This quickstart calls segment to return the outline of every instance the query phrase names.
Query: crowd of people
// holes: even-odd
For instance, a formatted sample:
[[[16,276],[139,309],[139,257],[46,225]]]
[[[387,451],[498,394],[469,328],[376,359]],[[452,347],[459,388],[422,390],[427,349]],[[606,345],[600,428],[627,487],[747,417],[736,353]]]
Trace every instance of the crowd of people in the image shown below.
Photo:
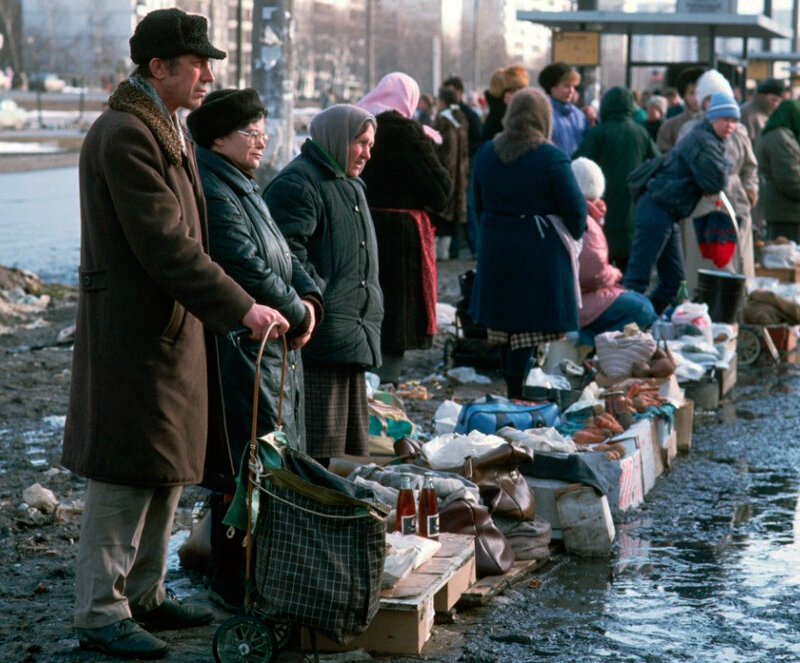
[[[268,141],[265,106],[254,88],[209,90],[215,80],[209,63],[226,55],[209,42],[206,19],[174,8],[149,12],[129,41],[135,72],[118,86],[85,139],[79,166],[82,222],[80,293],[70,400],[64,438],[63,466],[89,479],[77,563],[74,622],[81,647],[127,658],[162,658],[169,646],[150,631],[207,624],[213,619],[210,610],[182,603],[164,589],[167,544],[182,485],[201,484],[211,491],[210,597],[226,609],[240,610],[246,593],[241,535],[223,526],[240,460],[250,438],[252,385],[260,368],[257,435],[282,427],[291,443],[324,465],[341,454],[365,455],[369,439],[365,371],[377,371],[384,382],[398,381],[406,350],[430,347],[436,332],[436,261],[460,255],[462,241],[478,260],[469,313],[498,347],[509,396],[520,396],[526,368],[537,346],[575,332],[589,345],[596,334],[633,323],[649,327],[702,257],[684,258],[691,233],[681,226],[704,196],[727,193],[737,220],[738,254],[729,269],[752,274],[753,206],[770,236],[800,237],[800,102],[787,100],[783,82],[769,79],[741,109],[728,82],[718,71],[689,67],[671,87],[642,101],[630,89],[615,86],[604,93],[598,111],[577,105],[580,76],[567,62],[543,67],[533,88],[529,73],[517,63],[495,70],[483,95],[488,113],[472,107],[461,78],[449,77],[433,98],[404,72],[389,73],[356,104],[331,103],[313,118],[300,152],[261,192],[254,178]],[[648,162],[655,166],[637,198],[627,184],[630,174]],[[288,349],[271,342],[259,361],[259,340],[283,337]],[[191,110],[183,127],[178,109]]]

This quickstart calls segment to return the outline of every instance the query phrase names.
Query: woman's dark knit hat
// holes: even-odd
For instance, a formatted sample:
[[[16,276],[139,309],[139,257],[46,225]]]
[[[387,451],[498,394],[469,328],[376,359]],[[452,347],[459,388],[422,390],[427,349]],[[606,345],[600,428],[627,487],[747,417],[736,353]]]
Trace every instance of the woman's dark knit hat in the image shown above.
[[[565,62],[555,62],[544,68],[540,73],[538,79],[539,84],[548,95],[551,89],[559,84],[565,78],[569,77],[573,84],[577,85],[580,81],[580,76],[570,65]]]
[[[197,14],[189,14],[177,8],[154,10],[147,14],[137,26],[129,42],[131,60],[138,65],[142,65],[154,58],[168,59],[189,53],[214,59],[226,59],[226,53],[214,47],[208,39],[207,24],[206,18]]]
[[[187,116],[187,125],[194,141],[203,148],[210,148],[216,138],[220,138],[248,125],[252,121],[267,116],[267,111],[261,101],[257,91],[252,88],[246,88],[242,90],[232,89],[217,90],[208,94],[201,105]]]

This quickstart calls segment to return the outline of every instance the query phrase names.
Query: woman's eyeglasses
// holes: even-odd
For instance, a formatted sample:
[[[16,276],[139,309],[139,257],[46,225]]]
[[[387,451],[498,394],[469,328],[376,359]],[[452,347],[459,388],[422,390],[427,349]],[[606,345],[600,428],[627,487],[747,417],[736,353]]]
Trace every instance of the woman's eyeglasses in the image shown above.
[[[266,144],[268,144],[270,137],[263,132],[257,131],[237,130],[237,132],[247,137],[249,145],[254,145],[259,142]]]

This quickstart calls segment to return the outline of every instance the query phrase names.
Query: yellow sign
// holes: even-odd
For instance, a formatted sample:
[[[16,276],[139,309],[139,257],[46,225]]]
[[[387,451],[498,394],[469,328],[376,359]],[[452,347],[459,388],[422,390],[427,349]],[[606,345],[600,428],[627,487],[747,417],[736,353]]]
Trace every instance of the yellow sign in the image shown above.
[[[600,32],[576,31],[560,31],[553,33],[552,40],[553,62],[562,61],[575,66],[598,66],[600,62]]]
[[[750,60],[747,65],[747,78],[758,81],[766,79],[771,76],[771,63],[764,60]]]

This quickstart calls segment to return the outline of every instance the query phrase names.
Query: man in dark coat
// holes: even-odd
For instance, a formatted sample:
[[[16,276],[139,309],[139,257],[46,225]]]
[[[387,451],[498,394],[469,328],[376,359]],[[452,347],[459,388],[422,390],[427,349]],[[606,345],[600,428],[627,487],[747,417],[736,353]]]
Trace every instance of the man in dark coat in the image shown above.
[[[80,289],[70,400],[65,428],[62,464],[88,479],[76,571],[75,625],[81,647],[124,658],[157,658],[166,654],[167,644],[144,629],[183,628],[211,622],[211,611],[181,604],[164,590],[167,550],[174,513],[183,485],[200,483],[204,477],[234,473],[224,426],[218,367],[212,332],[223,333],[241,324],[261,338],[274,321],[273,336],[289,326],[276,310],[258,304],[208,257],[205,206],[192,147],[185,139],[174,115],[179,107],[196,108],[213,79],[208,60],[226,57],[208,42],[206,19],[173,8],[149,13],[138,26],[129,44],[137,72],[119,86],[109,101],[109,108],[93,125],[84,142],[79,166],[82,221]]]
[[[449,87],[456,93],[458,106],[467,118],[469,124],[468,147],[470,160],[477,150],[481,143],[481,121],[480,117],[463,99],[465,88],[462,79],[458,76],[452,76],[443,83],[443,87]]]
[[[459,227],[466,223],[467,209],[467,193],[470,163],[468,152],[468,121],[458,106],[455,93],[449,88],[441,88],[438,93],[437,112],[433,127],[442,137],[442,143],[436,146],[436,152],[442,164],[449,172],[453,183],[453,191],[445,208],[430,215],[436,231],[436,252],[438,260],[446,260],[450,258],[449,252],[451,239],[458,231]]]
[[[634,207],[627,181],[628,174],[645,161],[656,156],[657,150],[646,129],[632,120],[634,104],[632,91],[621,86],[609,89],[601,100],[600,113],[601,123],[588,131],[575,154],[576,158],[582,156],[590,159],[599,165],[606,180],[606,192],[604,198],[607,205],[604,230],[609,246],[609,260],[624,272],[635,233]]]

